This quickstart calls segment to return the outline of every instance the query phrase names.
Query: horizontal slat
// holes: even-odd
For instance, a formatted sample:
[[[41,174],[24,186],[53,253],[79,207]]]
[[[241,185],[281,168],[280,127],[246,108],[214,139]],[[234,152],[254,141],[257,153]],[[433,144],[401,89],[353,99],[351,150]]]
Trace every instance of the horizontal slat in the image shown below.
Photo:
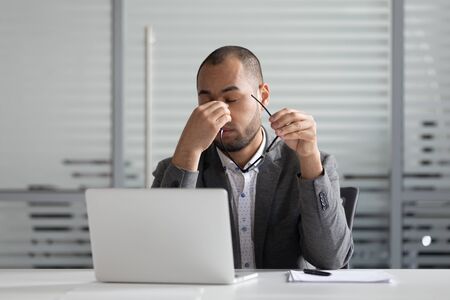
[[[68,256],[53,257],[39,256],[31,257],[27,256],[23,256],[11,257],[12,256],[4,257],[0,257],[0,265],[4,268],[29,268],[33,267],[40,268],[48,268],[52,267],[55,268],[59,268],[63,266],[67,268],[77,268],[79,267],[92,268],[92,260],[90,257],[78,256],[80,257]]]
[[[22,245],[18,244],[13,244],[3,245],[0,249],[0,255],[20,254],[20,253],[24,254],[33,253],[33,255],[45,254],[52,255],[61,255],[65,254],[70,255],[78,255],[82,254],[89,255],[91,254],[91,248],[90,244],[66,243],[68,244],[33,244],[29,245],[25,244]]]
[[[450,226],[450,220],[448,219],[444,219],[432,217],[424,218],[426,217],[422,218],[404,218],[403,221],[403,225],[406,226],[428,226],[432,225],[439,226]]]

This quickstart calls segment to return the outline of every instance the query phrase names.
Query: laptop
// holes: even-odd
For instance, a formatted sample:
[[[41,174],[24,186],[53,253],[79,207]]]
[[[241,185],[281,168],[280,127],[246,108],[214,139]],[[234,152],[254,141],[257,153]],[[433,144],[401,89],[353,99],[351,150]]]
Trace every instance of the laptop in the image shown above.
[[[97,280],[104,282],[181,283],[210,284],[231,284],[258,277],[257,273],[235,272],[234,268],[229,210],[227,192],[222,189],[87,189],[86,194],[87,209],[94,269]]]

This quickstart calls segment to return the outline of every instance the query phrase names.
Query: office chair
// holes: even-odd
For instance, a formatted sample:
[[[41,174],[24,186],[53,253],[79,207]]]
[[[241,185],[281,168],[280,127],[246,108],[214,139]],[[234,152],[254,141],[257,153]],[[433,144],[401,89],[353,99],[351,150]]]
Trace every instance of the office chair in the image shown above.
[[[357,202],[359,194],[359,189],[355,187],[341,187],[340,190],[340,194],[343,201],[343,205],[345,212],[347,224],[350,230],[352,230],[354,217],[356,210]]]
[[[357,202],[359,194],[359,189],[355,187],[341,187],[340,190],[340,195],[343,202],[342,203],[344,208],[347,224],[351,232],[353,226],[353,222],[356,210]],[[344,269],[350,269],[349,264],[348,264],[341,268]]]

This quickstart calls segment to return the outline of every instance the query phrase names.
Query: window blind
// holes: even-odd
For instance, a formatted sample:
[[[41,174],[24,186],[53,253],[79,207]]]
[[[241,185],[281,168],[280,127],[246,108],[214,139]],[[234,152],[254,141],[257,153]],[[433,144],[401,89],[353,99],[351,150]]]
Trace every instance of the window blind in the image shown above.
[[[84,194],[76,193],[41,192],[36,194],[24,193],[16,193],[12,196],[3,194],[0,195],[0,268],[62,268],[81,268],[92,267],[91,251],[84,198]]]
[[[275,111],[287,106],[313,114],[318,124],[319,143],[322,150],[336,155],[340,166],[341,185],[356,185],[362,190],[353,232],[356,244],[356,252],[352,262],[355,267],[388,266],[388,201],[390,86],[390,0],[338,1],[311,0],[307,1],[240,1],[234,0],[223,2],[201,0],[189,1],[152,1],[132,0],[126,2],[125,99],[125,145],[127,186],[144,186],[145,152],[145,98],[146,88],[150,89],[152,102],[150,129],[152,138],[150,166],[154,168],[159,160],[172,155],[180,134],[187,119],[197,103],[195,77],[199,64],[212,50],[227,44],[241,45],[252,50],[261,59],[265,80],[271,85],[272,95],[268,110]],[[152,48],[150,85],[146,87],[145,60],[146,56],[145,29],[148,25],[152,27],[154,39]]]
[[[450,43],[448,24],[450,16],[450,5],[447,1],[435,0],[429,1],[405,0],[405,109],[404,172],[403,227],[403,264],[407,267],[438,268],[450,268],[450,133],[450,56],[448,50]]]
[[[87,187],[102,187],[110,185],[111,165],[111,2],[107,0],[95,1],[44,0],[40,1],[12,0],[2,0],[0,6],[0,186],[0,267],[53,267],[92,267],[83,189]]]
[[[106,186],[110,185],[111,159],[111,22],[111,8],[110,1],[70,1],[46,0],[38,2],[22,0],[0,2],[0,54],[2,65],[0,72],[1,107],[0,112],[0,189],[39,190],[45,189],[70,190],[93,186]]]

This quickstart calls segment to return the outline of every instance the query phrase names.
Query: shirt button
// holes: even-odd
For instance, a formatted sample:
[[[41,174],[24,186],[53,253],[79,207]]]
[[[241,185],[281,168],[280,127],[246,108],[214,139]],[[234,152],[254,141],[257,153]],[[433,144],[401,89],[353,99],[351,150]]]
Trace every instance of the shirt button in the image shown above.
[[[245,266],[244,264],[245,268],[249,268],[250,264],[249,266],[249,263],[245,263]]]
[[[244,197],[246,196],[245,193],[240,193],[242,194],[239,196]]]

